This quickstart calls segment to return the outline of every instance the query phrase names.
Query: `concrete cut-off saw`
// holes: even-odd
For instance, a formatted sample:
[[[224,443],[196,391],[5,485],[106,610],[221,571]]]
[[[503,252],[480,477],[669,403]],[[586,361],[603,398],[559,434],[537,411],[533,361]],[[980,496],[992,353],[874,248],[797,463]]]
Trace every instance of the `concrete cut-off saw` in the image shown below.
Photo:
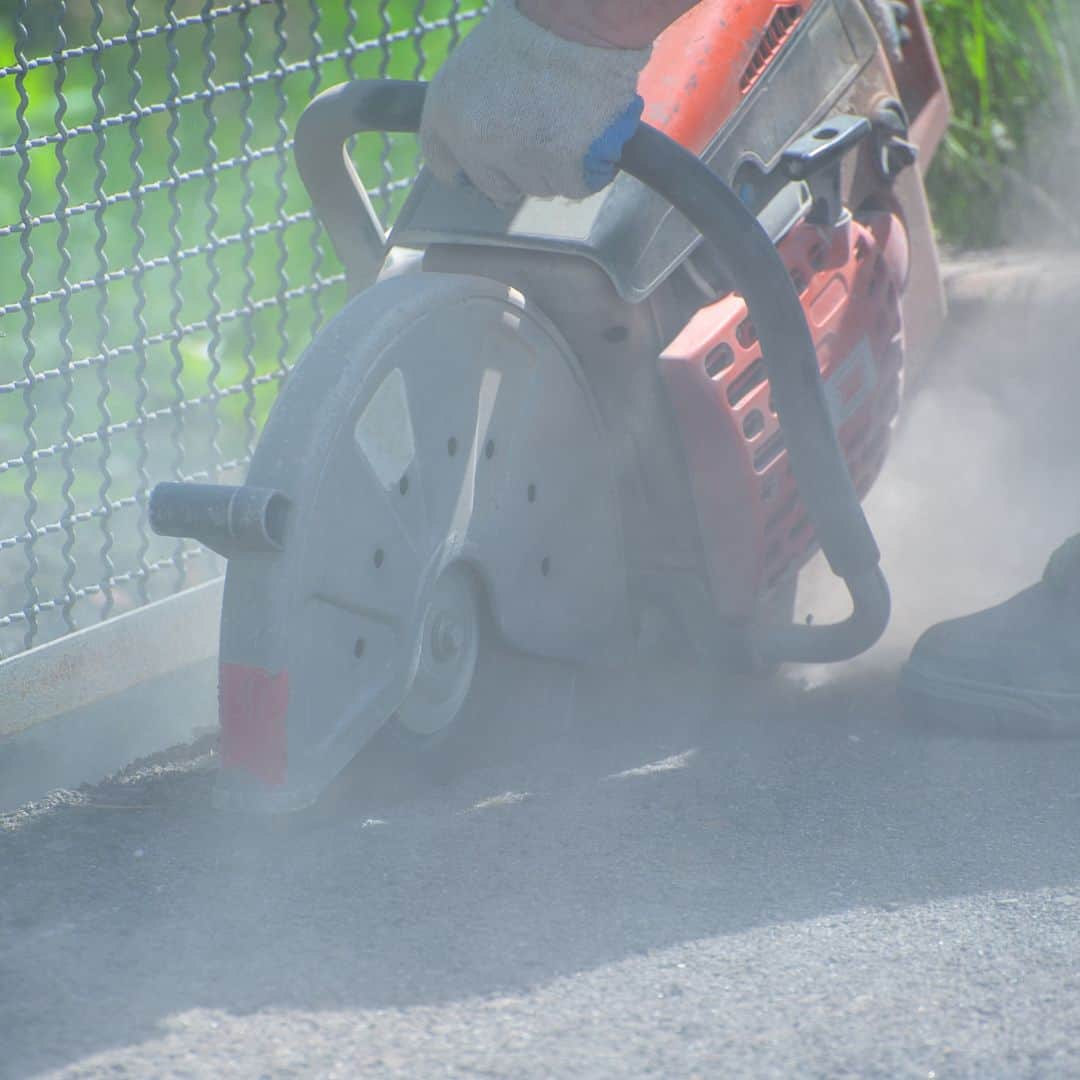
[[[345,149],[358,132],[416,132],[427,87],[400,81],[356,81],[328,90],[309,105],[296,130],[297,165],[347,272],[352,298],[307,349],[283,385],[242,486],[161,483],[151,495],[150,520],[157,533],[194,538],[228,558],[220,641],[220,805],[280,812],[311,805],[370,739],[386,727],[420,750],[439,746],[464,710],[490,648],[576,665],[636,664],[659,645],[736,668],[842,661],[872,646],[889,621],[889,594],[860,501],[880,472],[911,368],[939,329],[945,311],[923,176],[948,123],[949,100],[918,0],[903,2],[903,59],[890,60],[859,0],[707,0],[665,32],[639,85],[647,109],[613,186],[583,202],[529,199],[508,210],[422,171],[387,237]],[[851,594],[851,617],[830,626],[793,623],[796,575],[818,548]]]

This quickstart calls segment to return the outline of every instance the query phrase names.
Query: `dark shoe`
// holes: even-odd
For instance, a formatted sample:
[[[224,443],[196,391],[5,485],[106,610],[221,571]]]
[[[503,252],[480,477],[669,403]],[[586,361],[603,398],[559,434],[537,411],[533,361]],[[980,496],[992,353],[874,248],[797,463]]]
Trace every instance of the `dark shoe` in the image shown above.
[[[919,639],[900,677],[899,692],[914,717],[940,727],[981,734],[1063,736],[1080,735],[1080,535],[1067,542],[1053,555],[1041,582],[996,607],[934,626]]]

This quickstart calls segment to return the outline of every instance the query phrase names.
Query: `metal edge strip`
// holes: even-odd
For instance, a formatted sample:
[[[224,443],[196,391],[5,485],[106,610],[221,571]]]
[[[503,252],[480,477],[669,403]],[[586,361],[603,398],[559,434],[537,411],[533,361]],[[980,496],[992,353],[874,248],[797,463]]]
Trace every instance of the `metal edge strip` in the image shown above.
[[[224,578],[218,578],[38,647],[0,662],[0,741],[43,722],[112,697],[217,655]]]

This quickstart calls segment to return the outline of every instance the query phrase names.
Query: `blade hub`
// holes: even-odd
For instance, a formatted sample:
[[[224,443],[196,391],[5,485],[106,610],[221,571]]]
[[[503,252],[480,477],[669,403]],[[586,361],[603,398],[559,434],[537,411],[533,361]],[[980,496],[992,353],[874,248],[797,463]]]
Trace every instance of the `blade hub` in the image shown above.
[[[458,657],[464,646],[464,630],[457,618],[450,612],[440,611],[431,622],[430,645],[432,655],[436,661],[445,663]]]
[[[475,671],[480,641],[479,611],[475,583],[468,570],[460,564],[451,564],[434,584],[426,604],[419,640],[420,655],[415,677],[404,701],[397,711],[399,725],[416,735],[435,736],[451,725],[468,695]]]

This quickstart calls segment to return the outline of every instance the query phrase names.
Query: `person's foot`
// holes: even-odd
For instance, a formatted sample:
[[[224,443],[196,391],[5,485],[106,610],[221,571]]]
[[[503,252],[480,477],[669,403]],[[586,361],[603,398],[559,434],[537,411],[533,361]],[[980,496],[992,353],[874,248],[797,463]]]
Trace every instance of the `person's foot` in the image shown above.
[[[899,691],[913,717],[939,727],[981,734],[1028,735],[1080,735],[1080,535],[1067,542],[1052,556],[1042,581],[994,608],[933,626],[919,639],[900,677]]]

